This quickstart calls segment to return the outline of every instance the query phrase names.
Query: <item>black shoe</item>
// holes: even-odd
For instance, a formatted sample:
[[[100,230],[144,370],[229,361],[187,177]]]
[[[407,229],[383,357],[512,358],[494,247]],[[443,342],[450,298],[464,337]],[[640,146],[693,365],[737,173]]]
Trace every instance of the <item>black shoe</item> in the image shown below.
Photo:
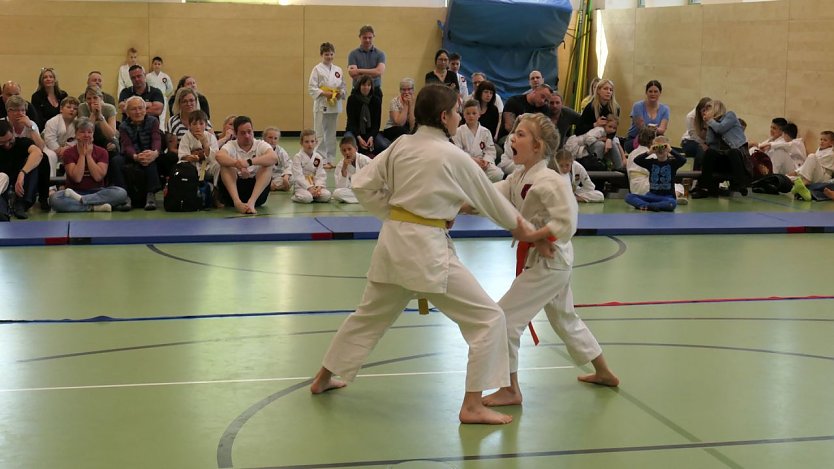
[[[701,199],[710,197],[709,191],[703,188],[696,188],[690,192],[690,195],[692,199]]]
[[[8,213],[0,212],[0,222],[9,222],[10,220],[10,216]]]
[[[116,206],[112,209],[121,212],[128,212],[132,210],[132,206],[131,206],[130,202]]]
[[[729,189],[719,188],[718,191],[717,195],[721,197],[731,197],[732,193]]]
[[[24,202],[21,200],[16,200],[13,206],[13,212],[15,217],[19,219],[27,219],[29,218]]]
[[[47,212],[48,212],[52,209],[51,208],[49,204],[48,198],[42,197],[41,197],[39,201],[41,210]]]

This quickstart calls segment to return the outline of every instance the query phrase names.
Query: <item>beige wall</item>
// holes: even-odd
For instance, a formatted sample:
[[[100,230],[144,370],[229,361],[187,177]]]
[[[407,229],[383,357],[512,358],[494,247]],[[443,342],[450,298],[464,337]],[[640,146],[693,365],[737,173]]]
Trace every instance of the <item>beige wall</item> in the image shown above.
[[[748,138],[753,141],[765,139],[771,117],[782,116],[796,123],[809,151],[816,149],[819,131],[834,128],[834,117],[831,113],[834,97],[824,84],[834,81],[834,63],[830,49],[834,41],[834,30],[831,26],[834,15],[830,0],[779,0],[770,2],[615,10],[603,11],[601,24],[595,24],[596,34],[605,36],[609,53],[604,75],[615,81],[617,98],[622,107],[623,127],[630,125],[628,114],[634,101],[643,99],[645,83],[652,79],[660,80],[664,87],[662,101],[671,107],[672,118],[668,134],[676,143],[684,131],[684,118],[702,96],[721,99],[748,123]]]
[[[82,93],[89,70],[103,71],[105,91],[114,94],[116,90],[116,75],[128,47],[138,48],[140,62],[147,67],[150,56],[159,55],[165,59],[165,70],[175,81],[184,74],[196,76],[199,90],[209,97],[214,123],[218,124],[229,113],[249,114],[259,130],[271,124],[294,131],[312,126],[312,101],[305,87],[312,67],[319,62],[319,45],[327,40],[336,46],[336,64],[346,70],[348,53],[359,45],[358,30],[362,24],[373,24],[377,34],[376,44],[387,53],[388,63],[383,82],[383,92],[388,98],[395,95],[400,77],[411,76],[421,85],[423,75],[433,67],[433,57],[442,40],[436,21],[445,19],[445,8],[346,7],[221,4],[179,4],[6,0],[0,16],[0,61],[3,65],[1,79],[19,82],[27,99],[36,88],[39,69],[46,66],[55,68],[62,88],[76,96]],[[344,126],[344,114],[339,125]]]

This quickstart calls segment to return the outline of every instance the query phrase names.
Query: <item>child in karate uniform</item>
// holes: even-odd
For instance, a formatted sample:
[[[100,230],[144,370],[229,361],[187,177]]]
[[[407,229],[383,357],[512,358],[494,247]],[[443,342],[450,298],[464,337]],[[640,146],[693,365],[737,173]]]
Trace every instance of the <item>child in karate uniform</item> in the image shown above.
[[[458,130],[452,138],[452,142],[457,146],[469,154],[472,158],[485,173],[492,182],[501,181],[505,173],[495,165],[496,151],[491,132],[479,123],[480,111],[479,103],[474,100],[469,100],[464,105],[463,114],[465,122]]]
[[[311,393],[316,394],[342,387],[354,379],[362,364],[386,331],[416,295],[427,299],[457,324],[469,347],[465,397],[459,413],[460,422],[468,424],[507,424],[513,418],[488,408],[480,401],[483,390],[509,385],[509,375],[505,315],[455,255],[448,228],[463,205],[467,204],[510,231],[520,240],[529,241],[530,230],[510,203],[497,192],[481,169],[472,163],[470,156],[450,143],[449,139],[458,130],[457,93],[444,85],[428,85],[420,91],[415,103],[415,117],[418,127],[414,135],[403,135],[352,179],[354,193],[365,208],[384,221],[372,256],[366,288],[358,309],[347,318],[335,336],[311,387]],[[340,375],[345,381],[337,379],[333,375]]]
[[[263,140],[272,147],[278,157],[278,161],[273,167],[272,180],[270,186],[270,190],[275,191],[289,191],[292,186],[293,181],[292,176],[291,161],[287,152],[278,144],[281,136],[281,131],[276,127],[267,127],[263,133]]]
[[[340,143],[340,151],[344,157],[341,164],[337,165],[335,173],[335,178],[336,188],[333,192],[333,198],[337,201],[351,204],[355,204],[359,203],[351,188],[351,181],[354,174],[369,164],[372,160],[368,156],[357,153],[357,143],[355,138],[351,136],[344,136]]]
[[[535,249],[528,243],[520,243],[519,262],[523,264],[524,269],[498,303],[506,313],[510,366],[510,384],[482,399],[486,406],[517,405],[522,404],[522,396],[518,380],[518,354],[520,339],[525,327],[543,307],[552,327],[565,344],[570,355],[578,365],[591,362],[595,370],[593,374],[578,376],[579,381],[609,386],[618,386],[619,380],[608,367],[597,340],[575,312],[570,284],[573,260],[573,250],[571,239],[577,228],[578,208],[569,183],[560,175],[548,168],[545,159],[553,156],[559,144],[559,134],[551,120],[542,114],[523,114],[516,122],[511,138],[514,163],[520,167],[506,180],[495,183],[497,189],[519,209],[522,215],[537,228],[531,237],[535,243]],[[552,252],[552,258],[545,257]]]
[[[604,199],[604,194],[596,189],[585,168],[575,160],[574,156],[568,151],[563,149],[558,151],[555,156],[556,168],[550,167],[563,175],[571,185],[577,202],[603,203]]]
[[[325,187],[327,177],[324,168],[324,157],[316,151],[316,131],[309,129],[304,129],[301,134],[302,149],[292,157],[292,177],[295,189],[291,201],[300,203],[327,202],[331,199],[331,194]]]
[[[346,94],[346,87],[342,69],[334,64],[335,47],[329,41],[320,45],[321,62],[315,66],[311,73],[308,85],[308,92],[313,98],[313,111],[314,127],[318,141],[320,145],[319,151],[325,156],[326,160],[324,169],[333,169],[336,155],[336,138],[338,114],[342,112],[343,104]]]

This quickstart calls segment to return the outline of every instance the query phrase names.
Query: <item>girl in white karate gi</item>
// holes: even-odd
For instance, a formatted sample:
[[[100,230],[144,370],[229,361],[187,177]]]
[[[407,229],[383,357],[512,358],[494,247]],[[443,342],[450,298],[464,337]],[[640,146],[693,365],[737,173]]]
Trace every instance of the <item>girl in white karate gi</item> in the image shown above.
[[[336,138],[338,114],[342,111],[346,93],[346,87],[343,77],[342,69],[334,64],[335,47],[330,42],[324,42],[320,47],[322,62],[316,65],[311,73],[308,85],[308,92],[313,98],[313,110],[314,128],[319,144],[318,150],[326,157],[325,169],[333,169],[336,155]]]
[[[509,386],[508,355],[504,314],[457,257],[447,231],[462,205],[468,204],[513,233],[519,240],[529,240],[530,230],[510,203],[496,191],[482,170],[473,164],[469,156],[449,142],[459,123],[456,91],[441,85],[428,85],[421,90],[416,100],[415,119],[419,127],[414,135],[404,135],[353,177],[353,190],[363,207],[384,221],[372,256],[367,285],[358,309],[346,319],[335,336],[311,387],[314,394],[341,387],[354,379],[362,364],[385,332],[415,296],[426,298],[458,325],[469,347],[465,397],[459,415],[461,423],[508,424],[513,418],[487,408],[481,401],[482,390]],[[340,375],[345,381],[335,379],[333,375]]]
[[[315,150],[317,142],[315,131],[306,128],[301,134],[301,141],[302,149],[291,159],[291,178],[294,182],[294,191],[291,200],[298,203],[328,202],[332,195],[326,188],[326,174],[324,168],[324,156]]]
[[[574,256],[571,239],[577,229],[578,207],[569,182],[564,177],[548,168],[545,158],[552,157],[559,145],[558,132],[548,117],[541,114],[524,114],[518,118],[511,137],[514,163],[521,167],[506,180],[495,183],[497,189],[519,209],[522,215],[537,228],[532,237],[538,243],[546,242],[554,254],[553,258],[544,258],[538,253],[546,251],[537,244],[537,249],[524,253],[525,246],[520,246],[519,262],[524,262],[524,270],[514,281],[511,287],[498,303],[506,314],[508,331],[511,384],[484,398],[485,406],[521,405],[522,396],[517,377],[520,339],[524,329],[543,307],[552,327],[565,344],[570,355],[579,366],[591,361],[596,373],[577,377],[580,381],[616,387],[620,381],[608,367],[598,342],[574,310],[570,281]]]

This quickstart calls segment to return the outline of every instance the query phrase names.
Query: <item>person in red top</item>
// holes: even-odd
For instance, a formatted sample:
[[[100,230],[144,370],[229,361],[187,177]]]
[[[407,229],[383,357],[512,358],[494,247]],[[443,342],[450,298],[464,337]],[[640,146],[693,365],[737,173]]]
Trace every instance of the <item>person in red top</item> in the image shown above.
[[[57,212],[78,212],[93,211],[110,212],[115,208],[119,210],[131,210],[127,192],[123,188],[116,186],[106,186],[105,179],[108,170],[109,158],[107,150],[93,144],[94,123],[86,118],[81,118],[75,123],[76,133],[76,145],[67,149],[64,153],[64,164],[66,171],[66,189],[56,192],[50,196],[50,205]]]

